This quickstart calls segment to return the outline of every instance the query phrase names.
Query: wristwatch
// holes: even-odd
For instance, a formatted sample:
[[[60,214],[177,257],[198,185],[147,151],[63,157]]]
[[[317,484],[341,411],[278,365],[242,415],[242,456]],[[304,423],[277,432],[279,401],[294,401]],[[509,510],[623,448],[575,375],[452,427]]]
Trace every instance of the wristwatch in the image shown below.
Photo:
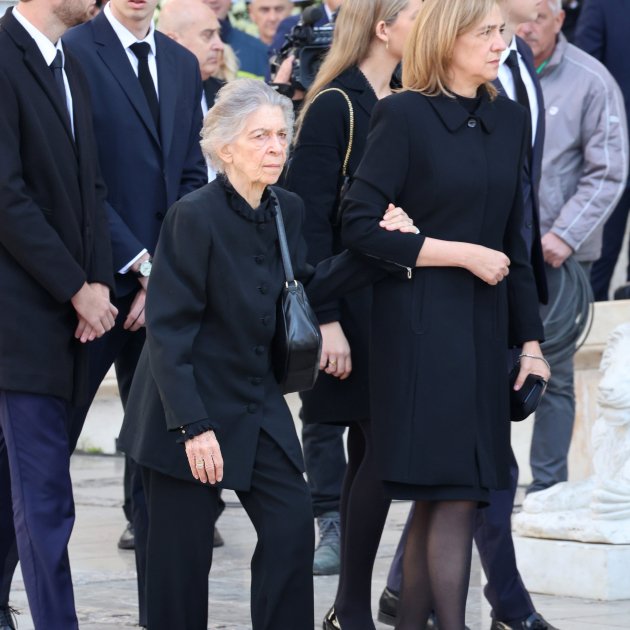
[[[136,274],[140,278],[147,278],[150,276],[152,268],[152,259],[150,258],[147,260],[143,261],[140,265]]]

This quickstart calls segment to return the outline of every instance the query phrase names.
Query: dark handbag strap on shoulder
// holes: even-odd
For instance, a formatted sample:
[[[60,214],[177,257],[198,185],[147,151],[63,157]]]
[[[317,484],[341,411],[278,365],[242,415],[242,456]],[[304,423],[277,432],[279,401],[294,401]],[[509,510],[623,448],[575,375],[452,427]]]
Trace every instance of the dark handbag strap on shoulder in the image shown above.
[[[275,219],[278,235],[281,256],[287,284],[293,283],[295,280],[292,264],[290,258],[289,251],[279,199],[275,191],[270,186],[269,190],[276,210]]]

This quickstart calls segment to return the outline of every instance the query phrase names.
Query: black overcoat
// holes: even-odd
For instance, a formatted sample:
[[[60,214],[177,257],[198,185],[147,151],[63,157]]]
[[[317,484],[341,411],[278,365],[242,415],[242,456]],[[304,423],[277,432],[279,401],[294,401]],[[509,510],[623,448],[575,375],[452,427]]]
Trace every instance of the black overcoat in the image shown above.
[[[147,342],[136,370],[118,446],[140,464],[194,483],[182,445],[177,442],[180,426],[201,422],[215,430],[225,461],[224,487],[240,490],[249,490],[259,431],[264,430],[279,444],[300,471],[304,471],[301,450],[290,412],[272,372],[270,350],[275,329],[276,305],[284,280],[273,209],[266,201],[255,211],[220,178],[176,202],[166,217],[154,259],[147,299]],[[277,188],[296,277],[304,281],[312,303],[319,303],[370,282],[383,274],[349,252],[320,263],[315,270],[306,263],[306,250],[301,232],[304,208],[298,196]]]
[[[385,481],[423,485],[503,487],[507,482],[510,437],[506,348],[542,337],[535,283],[521,231],[522,214],[521,169],[528,127],[523,109],[502,96],[491,102],[485,94],[475,114],[471,115],[457,100],[445,96],[429,97],[407,90],[380,101],[374,111],[366,152],[345,202],[343,231],[344,241],[352,249],[413,268],[424,236],[480,244],[506,253],[511,259],[510,276],[496,287],[488,285],[463,268],[418,268],[407,276],[390,276],[374,285],[371,380],[379,385],[371,389],[372,414],[381,475]],[[420,236],[378,230],[382,209],[390,201],[404,208],[421,232]]]
[[[9,11],[0,22],[0,389],[52,395],[79,402],[85,392],[85,351],[73,335],[78,321],[70,300],[86,281],[113,285],[111,249],[104,205],[105,190],[100,177],[86,81],[74,57],[65,50],[65,68],[73,99],[74,139],[66,111],[52,74],[35,42]]]
[[[327,92],[317,97],[310,107],[304,120],[293,154],[285,186],[300,196],[305,204],[304,234],[308,249],[308,262],[315,264],[341,251],[341,225],[338,216],[342,166],[350,141],[350,111],[344,96],[337,92]],[[314,388],[301,394],[303,404],[301,416],[304,422],[333,422],[344,423],[369,417],[368,349],[369,325],[369,313],[371,306],[371,287],[367,287],[317,309],[317,315],[321,324],[339,321],[350,344],[353,369],[351,375],[342,381],[322,371]],[[354,131],[348,169],[349,177],[355,172],[362,158],[368,133],[370,116],[378,98],[358,67],[351,67],[327,86],[341,89],[351,100],[354,119]]]

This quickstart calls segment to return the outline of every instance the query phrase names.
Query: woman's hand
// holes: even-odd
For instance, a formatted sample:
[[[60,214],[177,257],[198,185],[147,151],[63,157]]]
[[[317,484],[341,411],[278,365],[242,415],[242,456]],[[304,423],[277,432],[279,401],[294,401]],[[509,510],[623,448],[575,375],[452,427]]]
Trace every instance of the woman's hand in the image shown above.
[[[488,284],[493,286],[499,283],[508,275],[510,262],[509,258],[502,252],[488,248],[484,246],[473,244],[462,244],[465,248],[464,255],[464,267],[476,276]]]
[[[210,430],[205,432],[190,439],[185,442],[185,449],[191,471],[194,478],[204,483],[214,484],[222,481],[223,475],[223,460],[219,444],[216,438],[214,431]]]
[[[533,374],[541,377],[548,382],[551,376],[548,362],[544,358],[538,341],[530,341],[523,344],[520,360],[520,370],[514,385],[514,390],[519,390],[523,385],[527,376]]]
[[[401,207],[395,207],[393,203],[390,203],[387,208],[383,217],[379,224],[383,228],[389,231],[398,231],[408,233],[418,234],[419,230],[414,224],[412,220]]]
[[[351,353],[350,346],[339,322],[331,322],[320,326],[322,337],[322,350],[320,362],[320,369],[331,375],[343,380],[349,376],[352,370]]]

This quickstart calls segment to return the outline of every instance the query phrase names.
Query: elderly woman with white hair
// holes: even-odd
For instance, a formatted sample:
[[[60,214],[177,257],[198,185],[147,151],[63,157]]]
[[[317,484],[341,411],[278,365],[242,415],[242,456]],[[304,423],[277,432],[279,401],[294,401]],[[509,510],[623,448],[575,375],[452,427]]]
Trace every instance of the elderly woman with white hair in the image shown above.
[[[259,539],[251,562],[253,629],[290,628],[294,630],[313,628],[313,595],[312,572],[314,538],[311,499],[303,475],[303,459],[293,420],[272,369],[271,350],[276,320],[276,305],[285,280],[275,224],[276,209],[270,189],[282,172],[293,128],[293,109],[290,101],[259,81],[243,79],[224,86],[203,125],[201,147],[219,175],[215,181],[176,202],[165,219],[155,256],[147,302],[147,341],[130,394],[119,446],[142,466],[149,518],[147,577],[148,627],[154,630],[179,628],[187,630],[207,629],[208,607],[208,574],[211,566],[213,525],[217,514],[219,487],[234,489],[256,530]],[[303,281],[312,302],[321,302],[371,281],[379,272],[348,251],[310,268],[301,236],[303,204],[297,195],[275,188],[285,226],[289,250],[297,278]],[[384,228],[415,231],[406,215],[392,206],[385,217]]]

